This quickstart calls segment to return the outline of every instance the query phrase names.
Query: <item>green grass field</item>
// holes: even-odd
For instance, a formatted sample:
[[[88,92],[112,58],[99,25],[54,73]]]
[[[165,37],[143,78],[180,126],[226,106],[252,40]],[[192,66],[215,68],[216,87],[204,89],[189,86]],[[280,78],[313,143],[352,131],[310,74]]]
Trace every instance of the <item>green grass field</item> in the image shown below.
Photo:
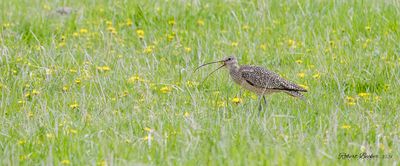
[[[395,0],[318,0],[224,1],[187,1],[183,0],[119,1],[72,0],[67,1],[11,0],[0,2],[0,165],[251,165],[351,165],[355,164],[380,165],[398,165],[400,150],[399,108],[400,98],[400,2]],[[283,77],[301,85],[309,90],[305,95],[309,103],[283,94],[275,94],[267,97],[269,102],[265,111],[259,115],[257,96],[239,87],[230,80],[227,70],[220,70],[201,83],[204,78],[219,65],[211,65],[194,73],[194,69],[202,63],[218,60],[230,55],[235,55],[240,63],[262,66],[278,73]],[[371,159],[350,158],[340,159],[343,154],[358,155],[363,153],[377,155]],[[73,9],[70,14],[60,14],[56,10],[64,5]]]

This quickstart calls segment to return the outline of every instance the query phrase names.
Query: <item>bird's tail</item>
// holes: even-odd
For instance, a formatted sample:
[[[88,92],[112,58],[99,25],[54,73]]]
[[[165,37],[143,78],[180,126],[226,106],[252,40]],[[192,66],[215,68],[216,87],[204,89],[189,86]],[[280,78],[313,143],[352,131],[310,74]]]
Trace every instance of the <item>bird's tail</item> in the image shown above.
[[[286,91],[284,92],[291,96],[301,98],[299,99],[305,100],[305,98],[303,94],[297,91]]]

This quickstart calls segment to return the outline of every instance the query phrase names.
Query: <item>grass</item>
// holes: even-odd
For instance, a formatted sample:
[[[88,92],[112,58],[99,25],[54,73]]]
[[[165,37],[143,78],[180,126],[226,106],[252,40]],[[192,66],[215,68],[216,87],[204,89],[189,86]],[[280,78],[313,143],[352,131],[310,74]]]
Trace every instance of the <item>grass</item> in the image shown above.
[[[396,0],[332,1],[289,0],[285,1],[131,1],[67,1],[12,0],[0,2],[0,53],[0,165],[129,165],[133,164],[166,165],[349,165],[357,164],[398,165],[400,147],[399,122],[400,29],[400,5]],[[268,97],[269,103],[264,114],[257,113],[258,101],[255,95],[240,88],[231,81],[226,70],[218,72],[201,84],[202,79],[217,66],[205,68],[194,74],[193,69],[202,63],[221,59],[229,55],[236,55],[240,63],[262,66],[308,88],[309,92],[305,94],[309,104],[283,94],[275,94]],[[359,159],[340,159],[340,154],[364,154],[385,155],[389,158]],[[57,14],[56,9],[63,6],[74,8],[70,15]]]

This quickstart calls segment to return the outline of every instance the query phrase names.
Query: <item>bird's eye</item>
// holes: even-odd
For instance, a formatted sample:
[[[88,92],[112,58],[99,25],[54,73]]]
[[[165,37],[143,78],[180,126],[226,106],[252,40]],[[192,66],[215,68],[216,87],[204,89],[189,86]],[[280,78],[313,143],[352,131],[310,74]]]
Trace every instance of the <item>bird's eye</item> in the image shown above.
[[[228,60],[232,60],[232,58],[228,58]]]

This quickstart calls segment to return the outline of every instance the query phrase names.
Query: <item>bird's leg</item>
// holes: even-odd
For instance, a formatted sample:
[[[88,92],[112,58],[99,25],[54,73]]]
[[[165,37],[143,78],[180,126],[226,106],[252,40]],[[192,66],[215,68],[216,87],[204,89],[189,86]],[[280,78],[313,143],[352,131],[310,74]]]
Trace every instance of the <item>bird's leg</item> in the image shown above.
[[[261,104],[262,97],[260,95],[259,100],[259,105],[258,110],[259,108],[259,114],[262,110],[262,102]]]
[[[260,100],[263,100],[265,108],[267,107],[267,101],[265,97],[266,96],[260,96],[259,99],[259,115],[261,113],[262,109],[262,101]]]
[[[267,101],[264,95],[263,98],[265,106],[269,105],[267,103]]]

